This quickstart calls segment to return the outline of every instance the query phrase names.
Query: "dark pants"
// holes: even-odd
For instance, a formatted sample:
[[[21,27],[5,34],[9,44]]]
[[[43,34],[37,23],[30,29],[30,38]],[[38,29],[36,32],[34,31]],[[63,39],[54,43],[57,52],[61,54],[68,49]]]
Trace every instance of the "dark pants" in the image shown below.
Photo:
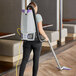
[[[23,76],[24,75],[24,71],[26,67],[26,65],[28,61],[32,48],[33,50],[33,54],[34,52],[33,57],[33,71],[32,76],[37,76],[38,67],[39,63],[39,58],[41,50],[42,43],[37,41],[24,41],[23,46],[23,57],[22,62],[20,67],[19,76]]]

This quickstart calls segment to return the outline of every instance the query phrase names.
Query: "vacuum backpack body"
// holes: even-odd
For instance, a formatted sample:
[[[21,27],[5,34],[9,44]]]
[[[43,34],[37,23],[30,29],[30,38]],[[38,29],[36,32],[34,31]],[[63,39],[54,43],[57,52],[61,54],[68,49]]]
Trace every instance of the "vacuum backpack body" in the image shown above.
[[[35,39],[35,35],[36,31],[35,24],[33,16],[33,14],[32,10],[27,10],[27,11],[23,13],[22,11],[21,22],[21,40],[34,41]]]

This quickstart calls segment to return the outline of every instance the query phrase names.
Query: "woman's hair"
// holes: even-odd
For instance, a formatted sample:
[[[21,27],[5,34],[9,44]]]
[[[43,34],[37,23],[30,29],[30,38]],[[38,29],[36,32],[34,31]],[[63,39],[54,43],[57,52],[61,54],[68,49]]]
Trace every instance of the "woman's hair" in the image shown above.
[[[29,5],[34,7],[34,8],[38,5],[34,2],[31,2]]]

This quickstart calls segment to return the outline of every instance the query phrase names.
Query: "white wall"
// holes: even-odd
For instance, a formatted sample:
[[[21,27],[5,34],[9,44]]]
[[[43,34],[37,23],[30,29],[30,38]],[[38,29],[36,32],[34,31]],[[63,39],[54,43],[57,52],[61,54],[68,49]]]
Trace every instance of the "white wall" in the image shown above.
[[[27,6],[31,1],[32,0],[27,0]]]
[[[26,0],[21,0],[22,2],[22,9],[25,9],[25,2]],[[32,0],[27,0],[27,5],[28,7],[28,5],[31,1]]]

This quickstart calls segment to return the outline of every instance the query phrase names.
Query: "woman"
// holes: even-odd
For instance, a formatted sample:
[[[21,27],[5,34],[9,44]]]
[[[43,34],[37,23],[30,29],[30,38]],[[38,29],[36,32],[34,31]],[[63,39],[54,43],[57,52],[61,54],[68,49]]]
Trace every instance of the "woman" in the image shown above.
[[[40,41],[34,40],[36,41],[24,41],[23,46],[23,57],[22,62],[20,68],[19,76],[23,76],[25,68],[26,68],[26,65],[28,61],[32,48],[33,50],[33,54],[34,52],[33,57],[33,71],[32,76],[37,76],[38,68],[39,62],[39,58],[41,50],[42,43]],[[37,14],[38,8],[36,3],[34,2],[32,2],[28,5],[30,5],[34,8],[36,15],[36,19],[39,31],[40,34],[44,37],[47,42],[48,40],[48,38],[43,29],[42,24],[42,18],[40,14]]]

